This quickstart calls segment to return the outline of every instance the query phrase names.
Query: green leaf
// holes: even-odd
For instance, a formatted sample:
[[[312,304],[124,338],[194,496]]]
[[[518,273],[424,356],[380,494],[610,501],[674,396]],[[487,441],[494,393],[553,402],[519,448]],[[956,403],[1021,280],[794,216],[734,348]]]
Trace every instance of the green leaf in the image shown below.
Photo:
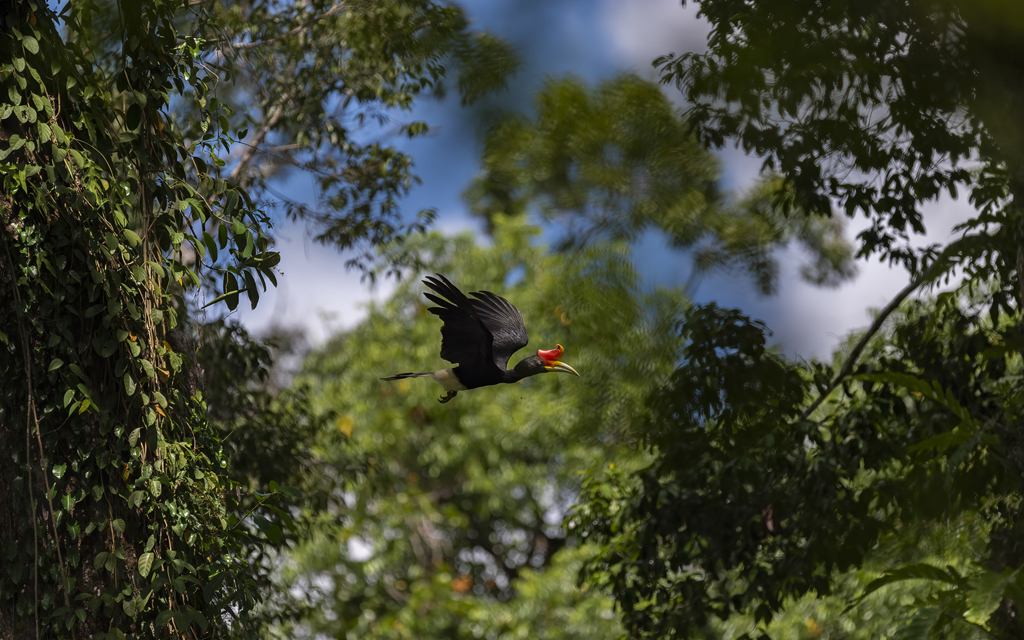
[[[204,633],[208,630],[208,621],[201,611],[197,610],[188,612],[193,623],[197,624]]]
[[[302,498],[303,494],[300,490],[289,486],[281,485],[280,489],[282,492],[296,498]]]
[[[259,301],[259,293],[251,271],[245,270],[244,275],[246,286],[245,290],[249,298],[252,310],[256,309]]]
[[[208,581],[203,588],[203,595],[206,600],[211,600],[216,593],[218,589],[220,589],[224,582],[227,575],[225,572],[221,572]]]
[[[211,259],[211,263],[215,263],[218,258],[218,247],[216,242],[212,236],[208,232],[204,231],[203,234],[203,242],[209,252]]]
[[[118,346],[118,341],[111,339],[104,343],[100,349],[100,355],[104,358],[108,358],[112,356],[116,351]]]
[[[22,43],[24,46],[30,53],[35,54],[39,53],[39,44],[37,40],[31,36],[27,35],[22,37]]]
[[[253,517],[253,519],[258,528],[262,531],[271,542],[275,544],[279,544],[282,534],[280,527],[263,516],[256,513]]]
[[[915,563],[903,566],[887,572],[882,576],[874,580],[866,586],[863,593],[844,611],[848,611],[859,604],[870,594],[887,585],[908,580],[929,580],[943,582],[962,587],[966,584],[963,578],[950,571],[945,571],[937,567],[923,563]]]
[[[120,519],[114,519],[111,524],[114,530],[119,533],[124,533],[125,529],[125,524],[124,520]]]
[[[237,307],[238,301],[238,295],[239,291],[238,284],[235,274],[229,271],[225,275],[225,282],[224,286],[225,292],[223,295],[226,299],[227,307],[232,311]]]
[[[54,358],[49,367],[47,371],[53,371],[63,366],[65,362],[59,358]]]
[[[916,610],[907,623],[897,627],[896,632],[893,636],[893,640],[921,640],[932,637],[931,632],[934,627],[941,621],[943,611],[940,607],[926,607]]]
[[[251,257],[255,247],[253,236],[252,232],[248,232],[244,234],[245,240],[245,244],[241,254],[243,258],[247,258]]]
[[[141,238],[131,229],[126,228],[121,230],[121,232],[125,239],[134,247],[139,246],[142,242]]]
[[[129,496],[128,501],[129,505],[136,508],[140,507],[144,496],[144,493],[141,491],[135,491]]]
[[[65,473],[67,465],[62,463],[63,464],[58,464],[53,467],[52,471],[54,475],[57,479],[61,479]]]
[[[239,195],[237,191],[232,190],[227,193],[226,202],[224,206],[223,215],[226,220],[231,220],[233,225],[233,232],[237,235],[245,231],[245,225],[238,219],[233,217],[234,213],[237,208],[239,201]]]
[[[142,109],[140,105],[137,103],[131,105],[127,111],[126,120],[126,125],[127,129],[132,130],[138,128],[141,121]]]
[[[1008,588],[1015,584],[1017,571],[1005,570],[1001,573],[996,573],[990,570],[983,569],[982,573],[969,579],[970,589],[967,594],[968,611],[963,615],[967,620],[975,624],[986,626],[988,621],[1003,599]]]
[[[74,395],[74,389],[68,389],[65,393],[63,399],[63,406],[66,407],[69,405]]]
[[[154,558],[154,554],[150,552],[146,552],[139,557],[138,566],[138,571],[142,577],[146,577],[149,573],[153,563]]]
[[[174,615],[172,611],[167,610],[160,612],[157,616],[154,624],[159,628],[165,626],[171,619]]]

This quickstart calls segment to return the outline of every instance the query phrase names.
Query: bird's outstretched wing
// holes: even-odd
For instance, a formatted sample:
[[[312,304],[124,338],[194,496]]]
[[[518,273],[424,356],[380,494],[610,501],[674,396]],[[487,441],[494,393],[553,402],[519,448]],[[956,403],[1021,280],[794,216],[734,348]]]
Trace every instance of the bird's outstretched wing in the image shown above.
[[[477,300],[471,300],[477,315],[492,335],[492,352],[495,365],[504,370],[512,354],[528,344],[529,338],[521,313],[517,308],[505,299],[489,291],[471,292],[471,295]]]
[[[439,306],[427,309],[443,320],[442,333],[441,357],[450,362],[463,365],[492,364],[505,370],[510,355],[528,343],[528,336],[520,312],[508,301],[490,292],[476,292],[471,294],[475,299],[470,299],[442,275],[437,273],[436,277],[427,276],[423,283],[439,295],[425,293],[426,297]]]
[[[443,276],[439,274],[434,277],[428,276],[423,280],[424,284],[438,294],[425,293],[426,297],[439,306],[427,308],[430,312],[438,316],[443,322],[441,329],[442,339],[440,354],[443,359],[456,364],[468,365],[488,363],[492,361],[492,335],[478,316],[472,301]]]

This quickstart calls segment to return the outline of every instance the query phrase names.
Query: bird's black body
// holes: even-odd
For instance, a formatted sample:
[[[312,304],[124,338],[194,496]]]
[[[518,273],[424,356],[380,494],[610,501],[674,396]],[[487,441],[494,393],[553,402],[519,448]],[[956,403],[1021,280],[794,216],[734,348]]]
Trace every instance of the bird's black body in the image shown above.
[[[443,319],[441,353],[442,359],[460,365],[454,368],[454,374],[467,389],[521,380],[506,368],[512,354],[528,344],[529,338],[520,311],[506,300],[488,291],[470,293],[474,299],[469,298],[442,276],[426,277],[424,283],[439,295],[425,293],[428,299],[438,305],[427,310]]]
[[[442,385],[449,394],[440,401],[447,402],[460,390],[518,381],[526,377],[551,371],[570,372],[579,375],[571,367],[555,360],[546,360],[538,355],[526,357],[511,370],[506,368],[511,355],[528,344],[529,338],[520,311],[505,299],[488,291],[472,292],[469,298],[442,275],[424,278],[424,284],[435,293],[424,293],[428,299],[437,305],[427,309],[443,320],[440,356],[457,366],[452,369],[431,372],[399,374],[382,379],[389,380],[413,377],[432,377]]]

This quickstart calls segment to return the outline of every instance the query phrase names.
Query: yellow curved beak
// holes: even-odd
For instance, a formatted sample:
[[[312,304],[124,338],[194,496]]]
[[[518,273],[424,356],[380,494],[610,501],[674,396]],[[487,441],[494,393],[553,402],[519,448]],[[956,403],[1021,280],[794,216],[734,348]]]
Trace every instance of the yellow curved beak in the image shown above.
[[[567,364],[557,360],[547,361],[549,363],[544,367],[549,371],[569,373],[576,375],[578,377],[582,377],[577,371]]]

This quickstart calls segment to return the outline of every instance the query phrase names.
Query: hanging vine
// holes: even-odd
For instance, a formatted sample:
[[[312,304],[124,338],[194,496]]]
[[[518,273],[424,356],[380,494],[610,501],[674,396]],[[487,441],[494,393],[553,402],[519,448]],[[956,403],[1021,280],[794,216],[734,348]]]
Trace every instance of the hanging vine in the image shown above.
[[[224,293],[213,302],[234,307],[243,291],[254,304],[278,260],[265,235],[267,220],[243,190],[213,174],[217,148],[227,144],[225,111],[211,91],[202,63],[205,10],[189,2],[120,3],[118,55],[98,64],[82,36],[90,27],[69,3],[60,16],[44,1],[0,5],[0,162],[0,376],[0,492],[9,497],[0,504],[0,638],[113,638],[155,636],[255,635],[248,618],[259,600],[254,573],[243,554],[261,539],[227,509],[233,487],[224,474],[220,444],[209,425],[188,329],[182,325],[187,293],[200,286],[202,272],[219,273]],[[203,138],[191,141],[176,131],[166,113],[176,95],[201,103]],[[275,523],[256,522],[273,541]]]

